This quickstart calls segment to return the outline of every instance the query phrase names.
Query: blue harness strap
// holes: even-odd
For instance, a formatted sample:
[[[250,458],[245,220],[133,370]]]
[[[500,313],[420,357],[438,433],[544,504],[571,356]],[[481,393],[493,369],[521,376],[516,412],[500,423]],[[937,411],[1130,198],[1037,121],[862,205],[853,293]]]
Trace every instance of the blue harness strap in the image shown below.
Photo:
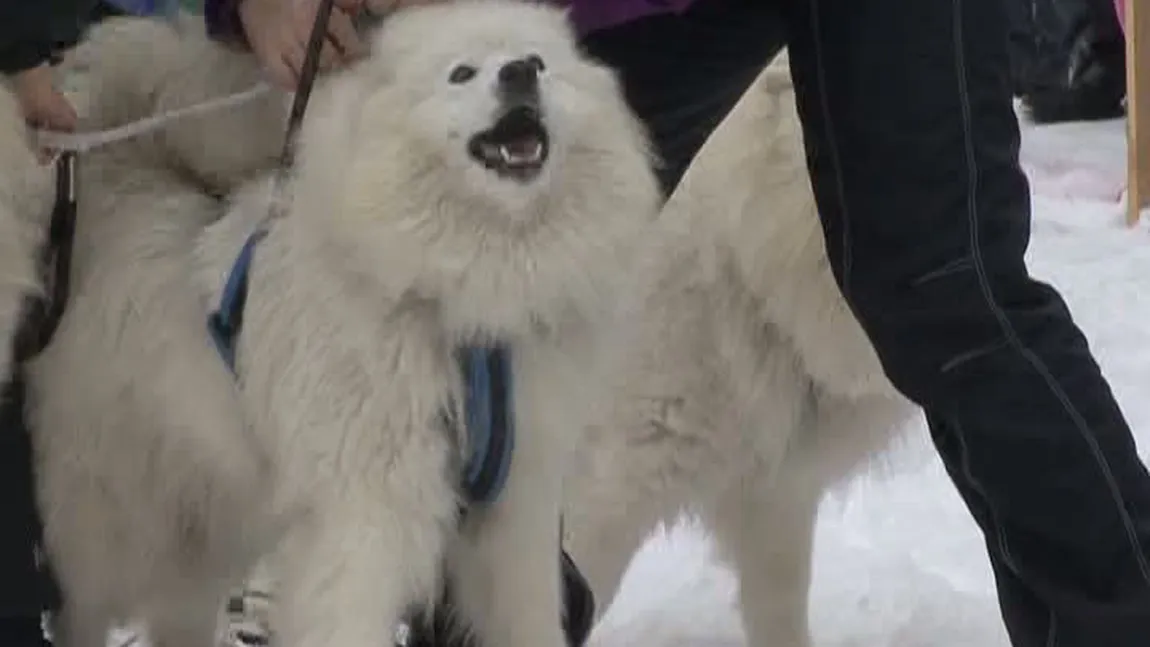
[[[469,441],[470,455],[463,474],[463,486],[470,502],[487,504],[494,501],[506,483],[514,447],[514,418],[512,369],[509,349],[501,344],[490,347],[465,347],[457,351],[457,358],[464,380],[464,405],[465,427]]]
[[[467,435],[470,453],[463,472],[461,485],[470,503],[489,504],[497,499],[505,484],[509,473],[514,446],[514,421],[512,367],[509,349],[502,344],[489,347],[463,347],[454,354],[463,376],[464,390],[464,429]],[[247,297],[250,269],[256,246],[266,235],[267,229],[259,228],[248,237],[230,269],[216,310],[209,315],[207,323],[208,329],[221,357],[232,371],[236,373],[236,341],[242,329],[243,315]]]
[[[208,317],[208,330],[221,356],[234,374],[236,370],[235,343],[241,330],[244,308],[246,303],[249,271],[255,247],[266,234],[266,229],[259,228],[250,235],[239,252],[226,280],[217,309]]]
[[[149,17],[160,17],[170,19],[174,18],[181,8],[181,0],[104,0],[108,4],[125,13],[131,15]]]

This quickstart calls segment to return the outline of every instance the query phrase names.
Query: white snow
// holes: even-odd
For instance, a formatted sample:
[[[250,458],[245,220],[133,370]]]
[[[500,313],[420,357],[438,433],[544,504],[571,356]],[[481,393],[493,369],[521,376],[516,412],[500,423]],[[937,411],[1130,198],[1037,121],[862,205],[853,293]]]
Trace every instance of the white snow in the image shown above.
[[[1008,647],[993,592],[993,583],[979,532],[951,486],[929,444],[925,425],[917,421],[909,432],[908,446],[895,453],[883,473],[869,477],[824,504],[817,538],[811,610],[812,626],[817,647]],[[1150,443],[1150,400],[1144,396],[1150,381],[1150,226],[1146,223],[1133,230],[1124,226],[1125,148],[1124,121],[1037,127],[1024,123],[1022,158],[1032,184],[1034,223],[1030,259],[1033,274],[1059,287],[1080,324],[1132,425],[1145,461]],[[745,643],[733,603],[733,578],[710,558],[708,541],[698,529],[685,524],[653,538],[633,562],[620,595],[592,637],[592,647],[740,647]]]

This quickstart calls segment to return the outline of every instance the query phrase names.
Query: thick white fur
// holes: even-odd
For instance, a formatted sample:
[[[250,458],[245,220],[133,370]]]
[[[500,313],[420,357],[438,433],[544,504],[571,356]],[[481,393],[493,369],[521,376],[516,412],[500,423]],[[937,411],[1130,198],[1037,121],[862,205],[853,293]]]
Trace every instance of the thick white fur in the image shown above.
[[[234,111],[180,123],[163,131],[82,154],[78,177],[78,206],[71,298],[55,339],[31,369],[29,417],[41,474],[39,493],[51,556],[67,597],[67,610],[57,628],[62,645],[103,647],[108,623],[146,617],[159,643],[211,642],[219,604],[215,592],[187,582],[198,577],[215,578],[214,586],[224,586],[249,560],[250,543],[231,535],[244,527],[250,508],[259,504],[267,464],[262,451],[247,435],[233,378],[210,344],[204,322],[208,302],[194,280],[193,244],[205,226],[221,217],[225,206],[209,194],[226,192],[242,178],[269,166],[278,148],[278,124],[283,122],[283,97],[269,97]],[[107,128],[249,87],[261,78],[255,62],[210,43],[190,27],[184,32],[156,20],[116,19],[98,26],[64,64],[79,83],[83,130]]]
[[[276,638],[289,646],[386,644],[408,605],[434,596],[446,557],[465,618],[491,645],[562,647],[557,560],[561,482],[568,450],[590,418],[613,349],[604,341],[638,236],[656,213],[657,195],[641,130],[625,108],[612,74],[579,58],[560,12],[519,2],[474,0],[404,11],[388,20],[369,59],[316,88],[303,131],[285,214],[256,249],[240,350],[238,385],[216,355],[203,326],[237,251],[269,207],[269,181],[261,178],[241,188],[224,218],[195,184],[211,185],[261,163],[258,155],[234,162],[213,123],[106,151],[86,164],[76,298],[55,343],[35,368],[36,423],[48,546],[67,598],[61,630],[64,647],[97,647],[110,621],[142,616],[159,647],[203,647],[212,640],[215,615],[228,586],[241,580],[258,557],[276,548],[270,567],[277,582]],[[496,338],[510,343],[514,352],[517,443],[510,479],[496,504],[473,512],[462,531],[455,527],[461,441],[439,425],[439,413],[461,394],[451,351],[459,344]],[[501,63],[533,53],[543,57],[542,104],[553,147],[546,171],[526,187],[497,179],[467,158],[469,136],[491,125],[497,105],[492,83]],[[95,79],[126,73],[127,95],[142,98],[145,113],[176,94],[185,102],[235,89],[209,75],[252,63],[136,23],[117,26],[137,39],[130,56],[115,43],[127,36],[100,40]],[[186,68],[183,76],[140,73],[134,82],[125,66],[149,44]],[[451,68],[462,60],[479,67],[478,77],[463,86],[446,82]],[[253,109],[231,122],[256,129],[274,119]],[[94,103],[108,113],[125,104],[94,87]],[[222,57],[217,66],[191,59],[189,51]],[[253,139],[228,130],[235,148]]]
[[[52,167],[39,165],[32,151],[26,128],[15,97],[5,85],[0,84],[0,385],[8,380],[12,367],[12,340],[18,328],[25,298],[38,293],[41,288],[36,266],[36,255],[45,237],[50,214]]]
[[[656,227],[645,272],[648,284],[644,298],[638,299],[627,366],[613,382],[616,398],[607,422],[592,428],[582,464],[573,469],[566,491],[566,543],[593,586],[601,613],[610,603],[632,556],[659,522],[672,522],[683,512],[696,514],[715,534],[720,550],[739,576],[741,608],[749,643],[754,647],[808,647],[807,602],[815,509],[826,490],[886,445],[912,410],[887,381],[873,349],[835,286],[829,267],[806,170],[789,74],[782,63],[767,71],[711,139]]]

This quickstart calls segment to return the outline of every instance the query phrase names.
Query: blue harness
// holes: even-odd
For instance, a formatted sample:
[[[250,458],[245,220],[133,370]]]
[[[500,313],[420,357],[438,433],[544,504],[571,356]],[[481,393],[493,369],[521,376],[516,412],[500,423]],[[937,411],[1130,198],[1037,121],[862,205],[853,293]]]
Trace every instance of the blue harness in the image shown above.
[[[496,500],[507,480],[514,448],[513,383],[510,351],[506,346],[499,344],[485,347],[466,346],[457,350],[455,354],[464,382],[463,425],[468,437],[469,456],[463,470],[462,487],[471,503],[487,504]],[[268,231],[261,227],[246,240],[230,270],[217,308],[208,318],[208,328],[220,355],[232,371],[236,373],[236,342],[241,330],[251,264],[256,246]],[[449,425],[458,424],[453,416],[444,414],[443,419]]]
[[[149,17],[174,18],[181,8],[181,0],[104,0],[110,5],[129,15]]]

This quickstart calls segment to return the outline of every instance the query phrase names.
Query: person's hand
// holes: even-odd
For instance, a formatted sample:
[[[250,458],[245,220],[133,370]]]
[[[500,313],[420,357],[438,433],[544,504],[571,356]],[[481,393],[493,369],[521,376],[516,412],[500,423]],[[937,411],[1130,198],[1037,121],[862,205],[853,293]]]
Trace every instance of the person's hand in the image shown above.
[[[274,83],[293,91],[298,84],[304,63],[308,41],[321,0],[242,0],[239,6],[239,15],[249,44]],[[364,6],[364,0],[335,0],[328,24],[327,36],[320,54],[319,69],[324,72],[349,63],[366,53],[366,47],[353,25],[352,16]]]
[[[33,127],[56,131],[72,131],[77,125],[77,115],[71,103],[56,87],[51,68],[45,63],[36,67],[16,73],[12,79],[12,86],[26,122]],[[49,162],[53,156],[52,151],[40,151],[39,156],[42,162]]]
[[[366,0],[366,4],[369,10],[374,14],[381,15],[389,13],[394,10],[403,8],[409,6],[446,2],[448,0]]]

